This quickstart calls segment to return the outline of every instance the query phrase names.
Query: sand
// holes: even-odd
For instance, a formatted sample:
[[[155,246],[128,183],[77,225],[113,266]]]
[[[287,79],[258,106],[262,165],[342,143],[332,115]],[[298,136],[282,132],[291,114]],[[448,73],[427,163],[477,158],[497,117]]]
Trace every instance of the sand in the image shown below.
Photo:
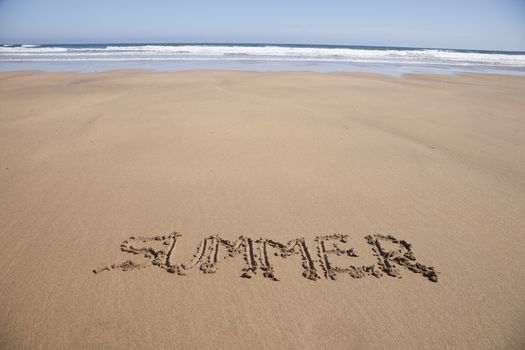
[[[524,349],[525,341],[525,77],[491,75],[411,75],[397,78],[370,74],[268,73],[206,71],[167,73],[139,71],[118,71],[90,74],[21,72],[0,73],[0,349],[203,349]]]

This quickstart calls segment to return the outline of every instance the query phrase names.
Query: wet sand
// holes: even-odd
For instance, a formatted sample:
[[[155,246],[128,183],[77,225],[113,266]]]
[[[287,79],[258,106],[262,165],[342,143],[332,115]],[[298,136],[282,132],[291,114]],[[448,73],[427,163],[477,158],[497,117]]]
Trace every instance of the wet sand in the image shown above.
[[[166,348],[283,349],[522,349],[525,345],[525,255],[525,77],[490,75],[411,75],[398,78],[372,74],[268,73],[212,71],[161,73],[141,71],[117,71],[90,74],[21,72],[0,73],[0,349],[123,349]]]

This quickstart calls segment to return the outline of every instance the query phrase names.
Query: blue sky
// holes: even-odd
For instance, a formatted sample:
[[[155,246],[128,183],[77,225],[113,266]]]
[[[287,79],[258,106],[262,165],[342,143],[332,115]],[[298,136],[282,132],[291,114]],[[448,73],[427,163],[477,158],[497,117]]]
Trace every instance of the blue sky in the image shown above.
[[[525,51],[525,0],[363,0],[359,1],[341,0],[237,0],[46,0],[0,0],[0,43],[97,43],[120,42],[242,42],[348,44],[517,50]]]

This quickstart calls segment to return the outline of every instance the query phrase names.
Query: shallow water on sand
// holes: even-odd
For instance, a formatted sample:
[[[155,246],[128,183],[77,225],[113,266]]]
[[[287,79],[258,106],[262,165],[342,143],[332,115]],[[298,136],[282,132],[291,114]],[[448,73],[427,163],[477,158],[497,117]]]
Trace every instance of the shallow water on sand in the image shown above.
[[[525,52],[515,52],[463,50],[358,46],[254,44],[92,44],[88,45],[4,45],[0,47],[0,71],[11,71],[30,70],[92,72],[120,69],[143,69],[165,71],[179,71],[199,69],[258,71],[305,71],[328,72],[367,72],[400,75],[407,73],[433,73],[446,74],[463,72],[486,73],[525,74]]]

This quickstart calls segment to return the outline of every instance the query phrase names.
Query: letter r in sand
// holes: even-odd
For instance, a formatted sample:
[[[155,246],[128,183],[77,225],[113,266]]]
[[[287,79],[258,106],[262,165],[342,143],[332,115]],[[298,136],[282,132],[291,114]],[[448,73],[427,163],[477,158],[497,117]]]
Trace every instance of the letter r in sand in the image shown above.
[[[377,256],[379,266],[382,271],[392,277],[401,277],[401,273],[395,264],[402,266],[415,273],[421,274],[433,282],[438,282],[438,272],[431,266],[428,267],[416,261],[416,259],[412,251],[410,244],[403,240],[399,240],[390,235],[384,236],[386,235],[375,234],[364,237],[371,246],[375,256]],[[395,247],[390,250],[386,247],[390,245]]]

